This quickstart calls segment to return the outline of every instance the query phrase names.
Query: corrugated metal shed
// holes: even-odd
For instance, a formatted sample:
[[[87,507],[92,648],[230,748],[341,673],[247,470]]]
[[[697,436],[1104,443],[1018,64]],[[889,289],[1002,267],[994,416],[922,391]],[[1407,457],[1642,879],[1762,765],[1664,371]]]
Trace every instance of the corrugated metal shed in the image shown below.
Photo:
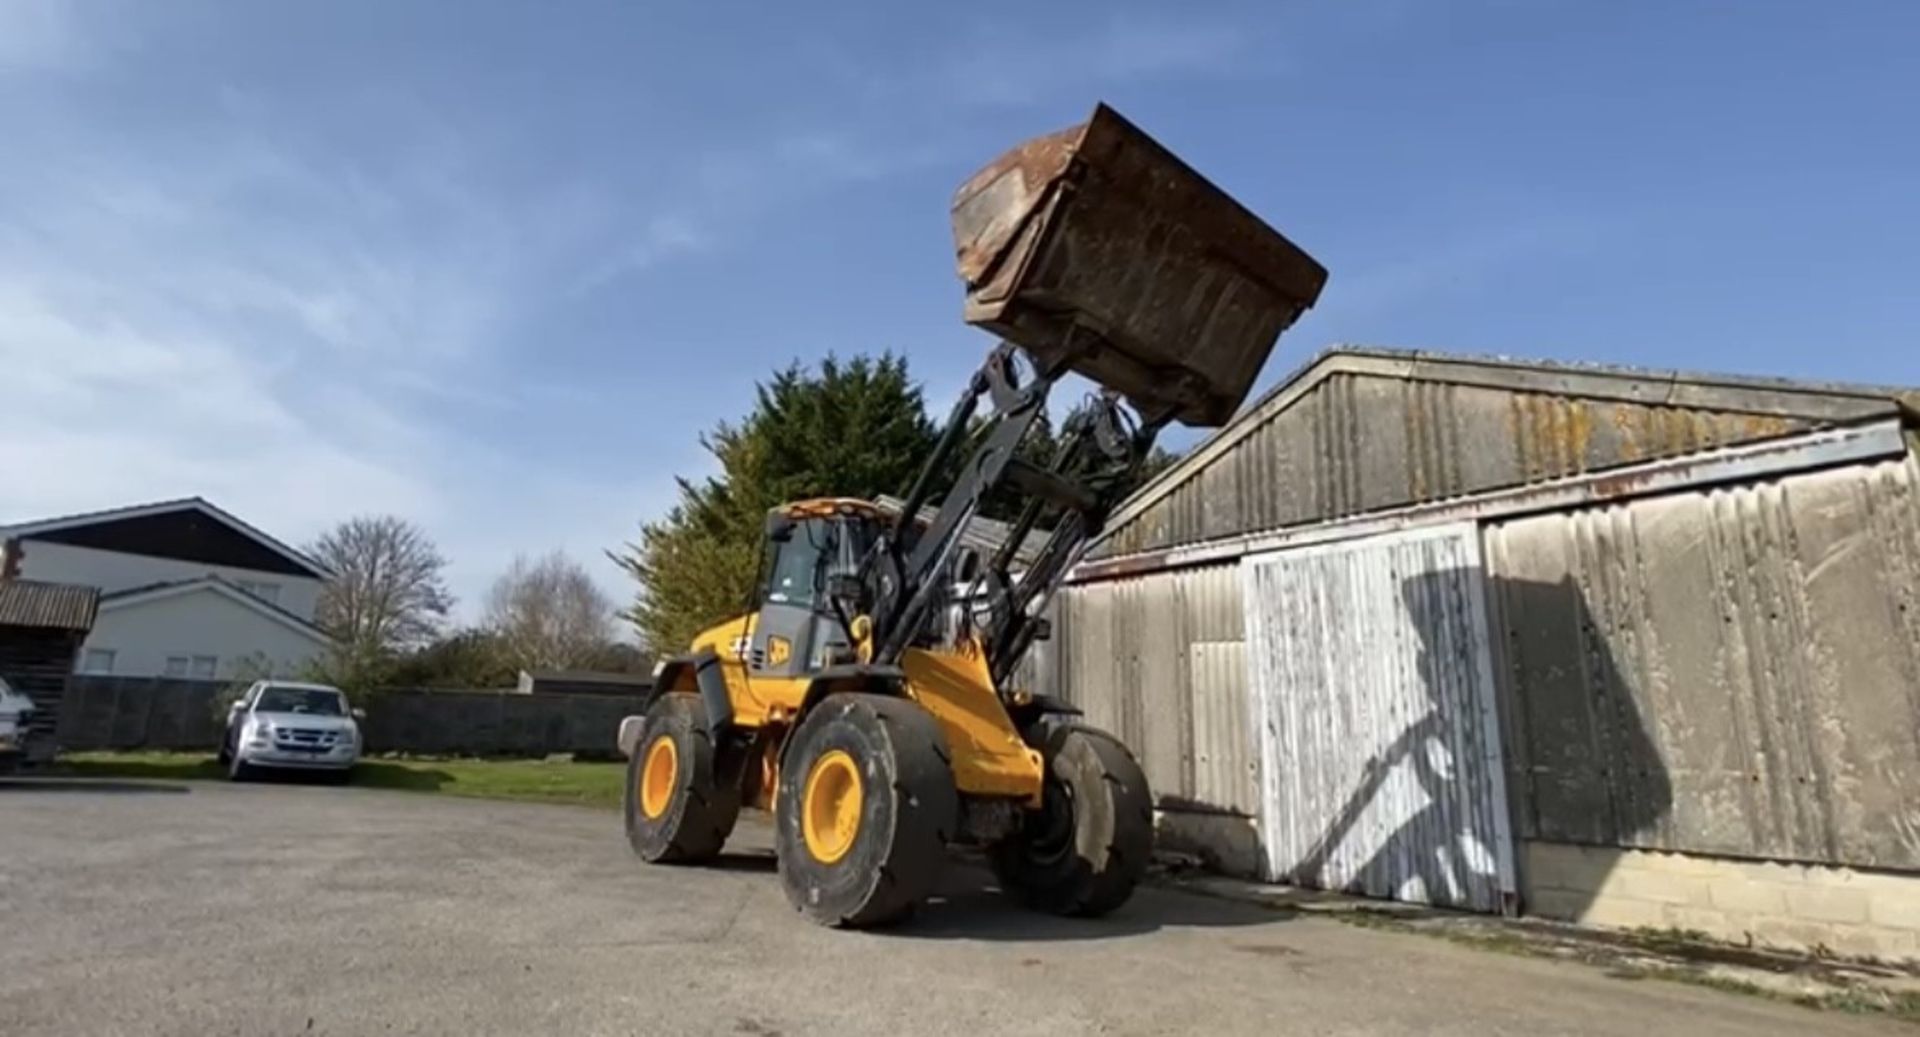
[[[1273,551],[1299,556],[1368,548],[1411,532],[1459,522],[1478,531],[1512,838],[1920,871],[1920,585],[1920,471],[1915,462],[1916,393],[1899,390],[1338,349],[1317,359],[1128,502],[1059,598],[1051,669],[1061,693],[1124,736],[1145,759],[1167,826],[1182,819],[1236,819],[1220,839],[1253,838],[1252,857],[1271,870],[1301,855],[1280,807],[1321,819],[1341,776],[1314,783],[1302,769],[1340,761],[1339,753],[1258,762],[1258,704],[1275,683],[1246,630],[1260,603],[1237,590],[1242,561]],[[1332,625],[1325,640],[1358,666],[1384,664],[1391,646]],[[1312,698],[1305,702],[1364,711],[1378,696]],[[1302,635],[1285,665],[1310,668],[1317,649]],[[1325,880],[1379,886],[1362,865]],[[1260,781],[1276,801],[1261,810]]]
[[[1093,585],[1056,600],[1055,636],[1045,650],[1056,653],[1053,671],[1061,693],[1086,711],[1090,720],[1122,736],[1139,756],[1161,807],[1252,816],[1258,806],[1253,744],[1248,722],[1241,585],[1234,569],[1217,567]]]
[[[1505,668],[1514,786],[1524,792],[1519,822],[1523,836],[1558,841],[1906,869],[1920,866],[1920,640],[1920,465],[1912,456],[1737,486],[1713,488],[1496,523],[1486,533]]]
[[[0,625],[85,632],[92,628],[99,600],[99,591],[93,587],[14,579],[0,581]]]
[[[1241,567],[1248,601],[1248,647],[1253,707],[1261,750],[1262,824],[1270,879],[1394,899],[1500,912],[1516,894],[1476,526],[1466,525],[1250,558]]]
[[[1089,558],[1111,557],[1351,516],[1792,434],[1830,425],[1899,416],[1898,390],[1734,378],[1343,347],[1327,351],[1138,493],[1118,511]]]

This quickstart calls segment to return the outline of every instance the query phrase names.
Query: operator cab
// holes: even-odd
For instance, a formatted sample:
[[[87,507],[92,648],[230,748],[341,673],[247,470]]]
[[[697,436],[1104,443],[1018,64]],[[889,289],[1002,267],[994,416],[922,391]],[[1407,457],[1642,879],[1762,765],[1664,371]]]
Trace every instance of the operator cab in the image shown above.
[[[770,678],[797,677],[833,664],[853,661],[853,647],[842,622],[851,620],[859,603],[843,593],[836,598],[836,583],[857,576],[864,558],[890,520],[869,502],[847,499],[824,499],[798,502],[768,513],[761,583],[747,660],[752,675]]]

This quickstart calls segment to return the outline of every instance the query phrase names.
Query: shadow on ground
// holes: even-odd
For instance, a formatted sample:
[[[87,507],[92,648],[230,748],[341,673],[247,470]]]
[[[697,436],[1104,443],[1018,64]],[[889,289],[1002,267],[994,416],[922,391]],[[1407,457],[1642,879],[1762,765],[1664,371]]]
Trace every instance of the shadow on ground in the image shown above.
[[[701,869],[773,875],[777,872],[777,859],[771,850],[760,851],[724,851],[716,858],[698,865]]]
[[[363,760],[354,767],[351,782],[355,786],[423,791],[437,791],[454,780],[451,774],[442,770],[407,767],[396,764]],[[323,772],[288,771],[284,773],[295,780],[327,780]]]
[[[1204,897],[1143,884],[1126,904],[1105,918],[1066,918],[1035,912],[1001,891],[990,871],[976,861],[956,860],[939,891],[903,924],[883,931],[885,935],[917,939],[958,939],[1042,942],[1098,940],[1138,936],[1169,927],[1233,928],[1290,920],[1300,913],[1289,908],[1262,906]]]

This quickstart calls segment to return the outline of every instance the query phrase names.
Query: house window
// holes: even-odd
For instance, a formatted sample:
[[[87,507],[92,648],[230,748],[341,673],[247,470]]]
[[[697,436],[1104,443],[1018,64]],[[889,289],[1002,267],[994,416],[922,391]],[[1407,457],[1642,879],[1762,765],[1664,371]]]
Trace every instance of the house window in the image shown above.
[[[187,677],[191,662],[191,657],[183,655],[178,656],[168,656],[164,668],[163,675],[170,678],[183,678]]]
[[[82,669],[82,673],[93,674],[112,674],[115,657],[115,651],[108,649],[88,649],[85,654]]]
[[[217,669],[217,656],[197,655],[191,658],[190,676],[196,679],[210,680],[215,678]]]
[[[278,583],[250,581],[241,580],[236,583],[241,590],[257,598],[270,604],[277,604],[280,587]]]

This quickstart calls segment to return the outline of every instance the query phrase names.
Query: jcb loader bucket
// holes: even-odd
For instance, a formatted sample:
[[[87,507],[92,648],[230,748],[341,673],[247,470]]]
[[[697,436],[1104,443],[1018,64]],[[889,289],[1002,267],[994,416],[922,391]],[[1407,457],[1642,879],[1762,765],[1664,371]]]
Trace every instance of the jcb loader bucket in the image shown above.
[[[1328,275],[1319,263],[1107,106],[1099,105],[1087,123],[1019,145],[979,172],[957,191],[952,210],[959,273],[966,284],[965,319],[1023,348],[1043,366],[1063,366],[1124,395],[1147,416],[1168,415],[1194,427],[1223,425],[1239,406],[1281,334],[1316,301]]]

